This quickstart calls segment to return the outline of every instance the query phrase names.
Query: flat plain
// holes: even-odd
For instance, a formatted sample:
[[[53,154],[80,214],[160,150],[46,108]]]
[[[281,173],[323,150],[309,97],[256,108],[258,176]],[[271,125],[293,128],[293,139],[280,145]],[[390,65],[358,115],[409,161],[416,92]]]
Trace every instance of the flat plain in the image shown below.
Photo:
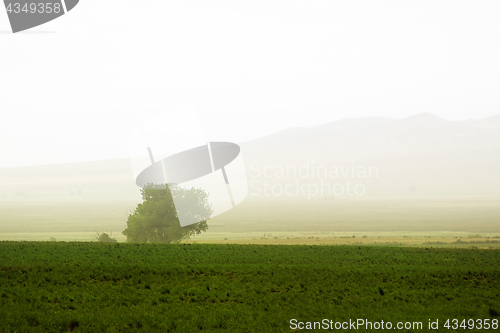
[[[320,238],[327,243],[337,243],[350,237],[349,242],[378,242],[378,238],[384,239],[395,238],[379,242],[396,242],[406,244],[419,244],[431,241],[454,242],[459,238],[468,238],[472,235],[483,237],[500,237],[500,200],[495,197],[452,198],[448,197],[424,198],[415,197],[402,199],[394,198],[354,200],[269,201],[259,200],[247,200],[231,210],[210,220],[208,232],[193,237],[192,241],[200,242],[221,240],[239,241],[260,243],[262,239],[277,239],[281,242],[297,244],[296,239]],[[135,208],[139,200],[127,199],[118,200],[105,197],[94,198],[85,194],[80,197],[74,197],[37,200],[33,198],[0,200],[0,240],[16,240],[47,241],[53,238],[60,241],[92,241],[96,232],[113,233],[113,237],[120,241],[125,241],[125,237],[120,233],[125,229],[128,213]],[[363,239],[364,235],[373,240]]]

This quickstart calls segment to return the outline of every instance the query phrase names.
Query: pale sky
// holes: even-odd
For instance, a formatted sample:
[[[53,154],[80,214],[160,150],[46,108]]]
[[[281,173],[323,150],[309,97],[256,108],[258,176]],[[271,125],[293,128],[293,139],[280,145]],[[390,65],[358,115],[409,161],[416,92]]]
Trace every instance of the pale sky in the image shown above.
[[[12,35],[5,10],[0,12],[0,167],[77,162],[128,157],[128,134],[137,123],[160,113],[193,106],[197,108],[205,131],[210,140],[240,142],[257,138],[291,127],[316,125],[350,117],[384,116],[402,118],[421,112],[430,112],[449,120],[477,119],[500,113],[500,1],[488,1],[179,1],[81,0],[78,6],[65,16],[24,33]],[[176,124],[165,124],[165,130]]]

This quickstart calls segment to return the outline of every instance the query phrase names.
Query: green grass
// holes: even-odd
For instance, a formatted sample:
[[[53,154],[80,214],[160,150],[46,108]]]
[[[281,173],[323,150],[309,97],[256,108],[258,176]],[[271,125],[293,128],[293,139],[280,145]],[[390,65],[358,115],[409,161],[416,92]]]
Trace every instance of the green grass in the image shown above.
[[[327,318],[336,321],[363,318],[373,321],[422,321],[425,329],[429,319],[445,319],[494,318],[500,311],[500,252],[496,250],[338,246],[280,246],[179,244],[175,245],[131,244],[0,242],[0,332],[153,332],[215,330],[250,332],[288,331],[291,319],[311,321]]]

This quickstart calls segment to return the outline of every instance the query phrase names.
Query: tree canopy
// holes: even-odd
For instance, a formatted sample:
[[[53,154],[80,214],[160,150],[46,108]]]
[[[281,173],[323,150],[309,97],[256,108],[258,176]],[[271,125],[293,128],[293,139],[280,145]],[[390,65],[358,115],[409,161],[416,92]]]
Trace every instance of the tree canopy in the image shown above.
[[[213,211],[211,206],[208,201],[208,194],[201,189],[195,188],[186,189],[181,187],[176,184],[149,184],[141,190],[143,202],[138,205],[133,213],[128,216],[127,227],[122,233],[126,236],[128,242],[135,242],[142,243],[146,242],[161,243],[177,243],[189,238],[191,236],[207,230],[208,226],[207,222]],[[180,226],[179,220],[174,202],[174,197],[177,205],[182,205],[182,214],[187,214],[189,218],[200,222],[183,227]]]

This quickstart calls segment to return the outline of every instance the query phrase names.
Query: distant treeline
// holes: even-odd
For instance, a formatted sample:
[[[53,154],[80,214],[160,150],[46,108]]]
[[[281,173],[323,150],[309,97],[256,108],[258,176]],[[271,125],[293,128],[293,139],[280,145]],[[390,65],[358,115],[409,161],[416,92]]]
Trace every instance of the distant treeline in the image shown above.
[[[500,243],[500,240],[496,239],[476,240],[469,241],[465,241],[461,239],[457,239],[456,241],[451,243],[438,241],[436,242],[426,242],[421,244],[428,245],[440,245],[459,244],[496,244]]]

